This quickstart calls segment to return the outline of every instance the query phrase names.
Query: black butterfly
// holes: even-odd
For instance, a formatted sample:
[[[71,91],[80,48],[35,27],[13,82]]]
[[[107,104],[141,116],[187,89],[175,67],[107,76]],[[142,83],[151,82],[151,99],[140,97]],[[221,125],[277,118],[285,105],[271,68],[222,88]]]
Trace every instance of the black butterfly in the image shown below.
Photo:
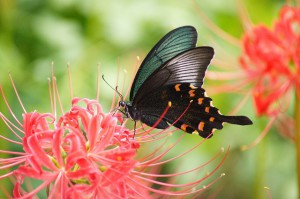
[[[130,91],[130,102],[119,101],[119,106],[124,108],[124,113],[135,121],[139,120],[149,126],[153,126],[158,121],[160,122],[154,127],[160,129],[165,129],[171,124],[189,133],[197,134],[205,138],[212,136],[213,129],[223,129],[223,122],[241,125],[248,125],[253,123],[247,116],[227,116],[220,114],[219,110],[212,105],[212,99],[206,96],[205,91],[202,87],[204,77],[208,66],[214,54],[213,48],[205,46],[196,47],[197,37],[197,33],[194,27],[190,26],[184,26],[173,30],[164,36],[152,49],[143,61],[136,75]],[[162,119],[160,117],[168,105],[169,109]]]

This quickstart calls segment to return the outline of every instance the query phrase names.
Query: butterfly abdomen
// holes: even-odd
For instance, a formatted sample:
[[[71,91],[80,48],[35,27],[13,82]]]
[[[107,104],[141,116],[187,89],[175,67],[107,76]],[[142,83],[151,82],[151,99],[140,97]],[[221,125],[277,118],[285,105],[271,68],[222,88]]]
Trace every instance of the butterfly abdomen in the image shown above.
[[[253,124],[251,120],[248,117],[244,116],[229,116],[223,115],[222,117],[224,122],[231,123],[229,124],[245,125],[249,125]]]

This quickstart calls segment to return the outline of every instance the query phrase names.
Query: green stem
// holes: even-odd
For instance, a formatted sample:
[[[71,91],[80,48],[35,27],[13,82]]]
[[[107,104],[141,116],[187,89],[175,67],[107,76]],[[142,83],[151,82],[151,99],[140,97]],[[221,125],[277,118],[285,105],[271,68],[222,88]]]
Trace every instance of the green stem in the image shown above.
[[[294,115],[295,119],[294,123],[295,127],[295,135],[296,153],[297,169],[298,187],[298,198],[300,199],[300,90],[296,89],[295,107],[295,111]]]

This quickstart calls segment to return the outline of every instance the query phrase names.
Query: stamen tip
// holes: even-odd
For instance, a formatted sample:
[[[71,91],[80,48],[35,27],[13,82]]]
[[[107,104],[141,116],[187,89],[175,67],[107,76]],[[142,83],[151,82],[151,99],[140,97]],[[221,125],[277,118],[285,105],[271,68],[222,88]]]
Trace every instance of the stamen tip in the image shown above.
[[[100,171],[105,172],[108,168],[105,166],[100,166],[99,169]]]
[[[224,147],[221,147],[221,152],[223,153],[225,151]]]
[[[245,151],[249,148],[245,145],[244,145],[241,147],[241,151]]]

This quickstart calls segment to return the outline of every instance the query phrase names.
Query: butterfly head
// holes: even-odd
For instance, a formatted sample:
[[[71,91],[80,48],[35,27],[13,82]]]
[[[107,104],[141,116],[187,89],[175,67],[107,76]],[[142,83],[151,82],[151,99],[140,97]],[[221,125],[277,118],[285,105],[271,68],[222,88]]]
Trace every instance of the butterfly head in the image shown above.
[[[130,104],[125,102],[126,101],[121,100],[120,102],[119,100],[119,104],[118,108],[126,117],[130,117],[129,108],[130,110],[129,106],[130,108]]]
[[[119,110],[121,110],[121,112],[125,115],[127,116],[125,117],[130,117],[132,119],[136,121],[136,120],[140,120],[140,115],[136,107],[134,106],[132,106],[131,102],[126,102],[122,100],[119,103]]]
[[[122,108],[126,108],[126,102],[122,100],[119,102],[119,107]]]

